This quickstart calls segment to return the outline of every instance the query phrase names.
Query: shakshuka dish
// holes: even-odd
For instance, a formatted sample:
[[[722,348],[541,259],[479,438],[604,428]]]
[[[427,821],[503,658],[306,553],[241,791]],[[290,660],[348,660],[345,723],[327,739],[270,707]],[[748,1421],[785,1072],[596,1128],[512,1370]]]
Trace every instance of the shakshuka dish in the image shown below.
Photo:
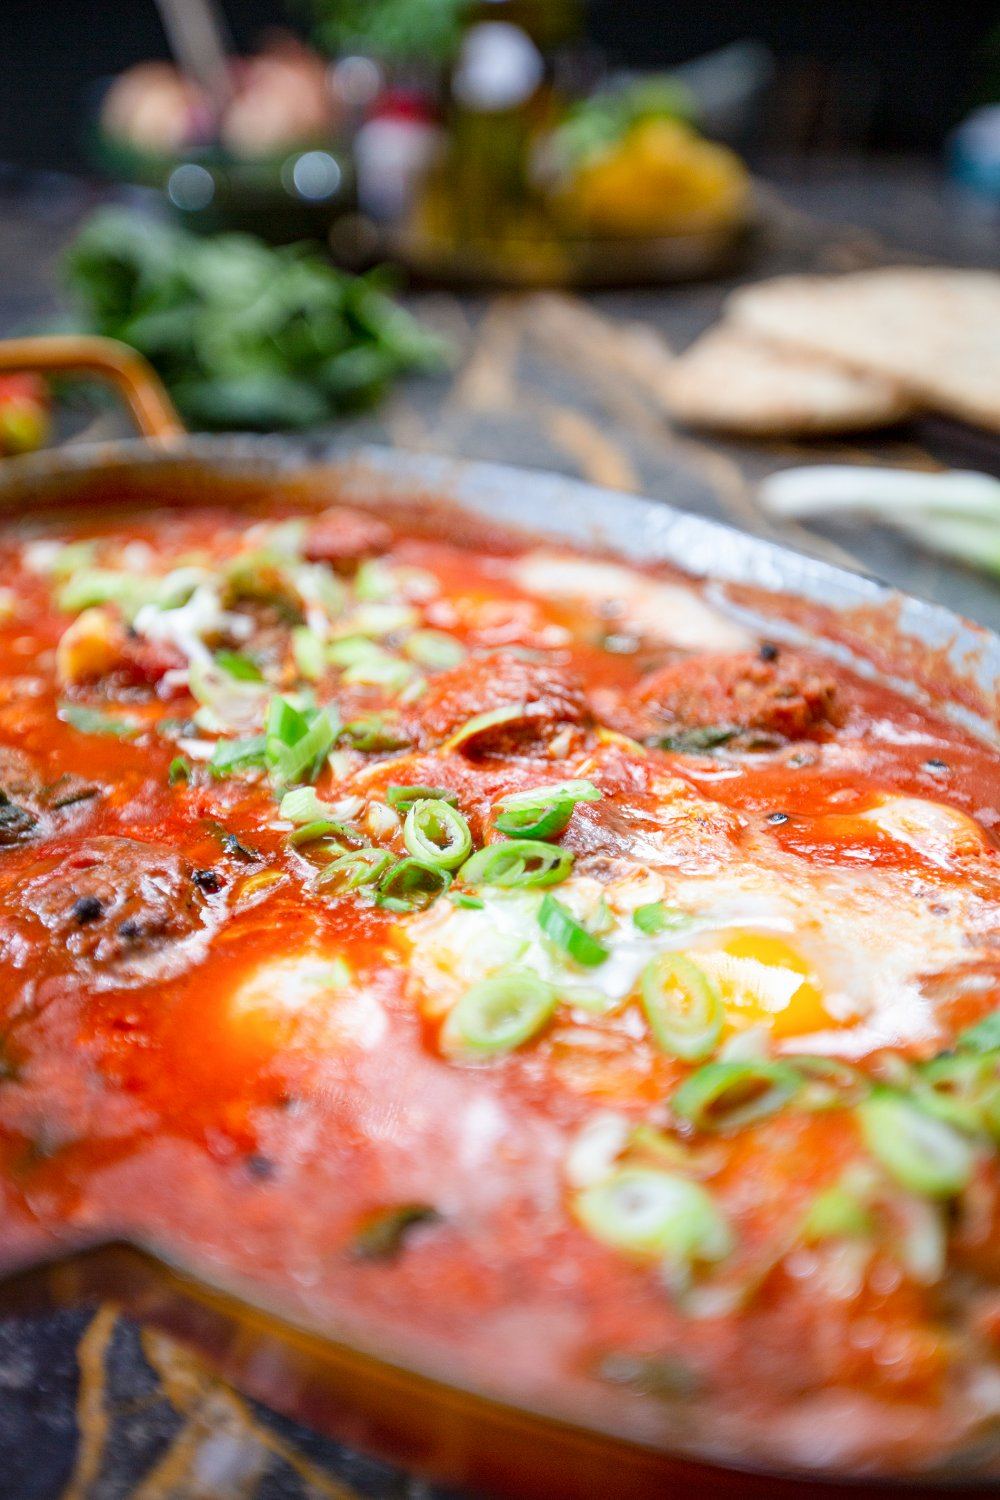
[[[492,1397],[700,1456],[842,1472],[1000,1471],[1000,954],[1000,761],[971,731],[829,655],[758,637],[688,581],[498,531],[487,544],[446,525],[409,528],[360,509],[297,507],[279,495],[272,504],[121,505],[7,520],[0,531],[0,1192],[0,1256],[9,1267],[103,1238],[150,1245],[314,1329],[376,1337],[410,1363]]]

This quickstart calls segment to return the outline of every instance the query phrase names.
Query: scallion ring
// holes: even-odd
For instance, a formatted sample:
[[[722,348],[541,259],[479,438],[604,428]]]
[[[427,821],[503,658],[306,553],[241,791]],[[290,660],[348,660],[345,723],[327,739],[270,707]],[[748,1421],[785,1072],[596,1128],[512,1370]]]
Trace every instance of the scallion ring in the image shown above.
[[[585,1228],[597,1239],[615,1249],[637,1255],[664,1258],[671,1267],[720,1261],[731,1252],[734,1243],[731,1228],[709,1192],[701,1185],[675,1173],[644,1167],[623,1167],[577,1194],[574,1203],[575,1213]]]
[[[691,920],[688,914],[676,908],[669,907],[661,901],[655,901],[635,908],[632,915],[635,928],[647,935],[656,935],[664,931],[682,928]]]
[[[530,969],[511,966],[475,985],[464,994],[449,1013],[441,1034],[442,1047],[447,1052],[459,1055],[491,1055],[511,1051],[532,1037],[549,1019],[555,1007],[556,991]]]
[[[715,1131],[739,1128],[775,1114],[796,1096],[802,1084],[801,1075],[788,1064],[764,1059],[742,1062],[714,1062],[706,1064],[690,1075],[678,1088],[671,1100],[674,1112],[700,1130]]]
[[[414,802],[424,799],[432,799],[446,802],[454,806],[458,800],[456,794],[445,788],[423,785],[411,785],[391,784],[386,787],[385,797],[390,806],[401,812],[405,813]]]
[[[788,1059],[805,1080],[796,1101],[797,1108],[814,1112],[856,1104],[870,1089],[870,1082],[861,1071],[843,1060],[804,1054]]]
[[[524,720],[527,715],[527,710],[524,704],[503,705],[476,715],[463,724],[442,742],[439,748],[444,753],[452,752],[463,747],[479,736],[507,724]]]
[[[924,1109],[965,1131],[1000,1136],[1000,1053],[960,1052],[936,1057],[914,1070],[910,1083],[914,1098]]]
[[[340,854],[326,865],[317,878],[316,886],[326,893],[341,894],[378,882],[392,862],[392,855],[387,851],[374,848],[362,848]]]
[[[610,951],[580,923],[576,920],[567,907],[550,894],[546,894],[539,909],[538,922],[546,936],[576,963],[585,967],[597,967],[606,961]]]
[[[641,977],[641,995],[643,1007],[655,1041],[662,1051],[687,1061],[700,1061],[710,1055],[718,1044],[723,1029],[724,1015],[721,997],[709,978],[700,967],[682,954],[666,952],[652,959],[646,966]]]
[[[923,1196],[934,1198],[949,1198],[958,1194],[970,1181],[976,1153],[971,1142],[945,1121],[929,1113],[906,1096],[883,1089],[861,1103],[857,1112],[864,1139],[871,1154],[902,1187]]]
[[[378,887],[375,904],[393,912],[404,913],[424,909],[432,904],[449,886],[451,879],[449,872],[438,865],[433,865],[416,858],[407,858],[398,862],[383,875]]]
[[[565,829],[578,802],[599,800],[602,794],[590,781],[582,779],[511,794],[500,799],[495,824],[498,830],[511,838],[546,839],[556,837]]]
[[[460,868],[459,877],[463,883],[474,886],[487,885],[508,888],[546,887],[557,884],[569,876],[573,863],[573,853],[543,842],[526,840],[514,840],[489,845],[478,851]]]
[[[403,831],[404,844],[414,858],[447,870],[453,870],[463,863],[472,851],[472,838],[468,823],[462,813],[443,800],[421,799],[411,805],[406,815]]]

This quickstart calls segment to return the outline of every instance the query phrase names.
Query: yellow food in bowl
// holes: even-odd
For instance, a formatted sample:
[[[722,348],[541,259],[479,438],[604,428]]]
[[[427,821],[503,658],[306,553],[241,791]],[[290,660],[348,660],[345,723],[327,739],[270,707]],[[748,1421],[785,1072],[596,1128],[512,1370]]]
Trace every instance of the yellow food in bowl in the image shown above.
[[[653,236],[720,227],[740,222],[746,213],[749,196],[749,176],[741,160],[726,147],[705,140],[682,121],[657,117],[639,122],[618,142],[588,157],[562,189],[557,200],[560,211],[578,232],[610,236]]]

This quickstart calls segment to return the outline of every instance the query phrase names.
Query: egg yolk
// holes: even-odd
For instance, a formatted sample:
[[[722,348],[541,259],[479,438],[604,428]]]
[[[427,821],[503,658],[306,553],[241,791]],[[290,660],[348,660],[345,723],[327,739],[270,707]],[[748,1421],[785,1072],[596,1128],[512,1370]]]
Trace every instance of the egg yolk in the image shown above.
[[[766,1026],[777,1039],[831,1028],[838,1024],[825,1007],[821,987],[811,966],[782,938],[767,934],[740,932],[732,935],[717,949],[695,955],[696,960],[718,989],[724,1007],[729,1028],[736,1032],[760,1025]]]

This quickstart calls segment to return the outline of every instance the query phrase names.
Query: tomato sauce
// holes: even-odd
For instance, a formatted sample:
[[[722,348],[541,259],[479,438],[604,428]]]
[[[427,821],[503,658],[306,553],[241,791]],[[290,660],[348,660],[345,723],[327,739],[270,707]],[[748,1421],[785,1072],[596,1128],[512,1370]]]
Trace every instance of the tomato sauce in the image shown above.
[[[960,1040],[1000,1006],[997,753],[940,715],[823,657],[703,624],[706,645],[678,644],[667,597],[657,624],[627,588],[527,587],[522,540],[495,551],[401,531],[334,507],[319,522],[280,505],[268,516],[208,505],[9,523],[0,531],[0,995],[0,1253],[7,1265],[122,1236],[291,1317],[497,1397],[699,1455],[837,1471],[922,1472],[975,1445],[987,1473],[1000,1473],[983,1441],[1000,1416],[998,1046]],[[329,862],[362,849],[388,870],[413,855],[391,788],[423,786],[460,813],[474,851],[503,844],[497,812],[510,795],[583,782],[595,790],[547,840],[570,861],[560,883],[503,888],[465,878],[460,864],[401,909],[379,898],[382,884],[323,884]],[[471,988],[527,965],[551,995],[545,1021],[515,1046],[458,1054],[444,1042],[449,1015]],[[693,1059],[659,1042],[638,974],[664,951],[708,994],[717,1034]],[[328,709],[333,729],[305,775],[335,828],[296,844],[281,769],[288,745],[268,729],[279,697],[309,726]],[[931,1182],[864,1133],[867,1107],[884,1098],[918,1116],[945,1175]],[[732,1118],[678,1109],[686,1079],[717,1065],[744,1068]],[[701,1195],[645,1239],[627,1185],[669,1197],[679,1179]],[[605,954],[590,967],[538,926],[547,892]],[[930,1068],[957,1048],[980,1071],[930,1099]],[[848,1070],[823,1094],[796,1060],[817,1054]],[[217,774],[219,746],[247,744],[247,764]],[[674,927],[646,934],[635,911],[660,906]],[[764,1062],[788,1093],[773,1109],[756,1068]]]

